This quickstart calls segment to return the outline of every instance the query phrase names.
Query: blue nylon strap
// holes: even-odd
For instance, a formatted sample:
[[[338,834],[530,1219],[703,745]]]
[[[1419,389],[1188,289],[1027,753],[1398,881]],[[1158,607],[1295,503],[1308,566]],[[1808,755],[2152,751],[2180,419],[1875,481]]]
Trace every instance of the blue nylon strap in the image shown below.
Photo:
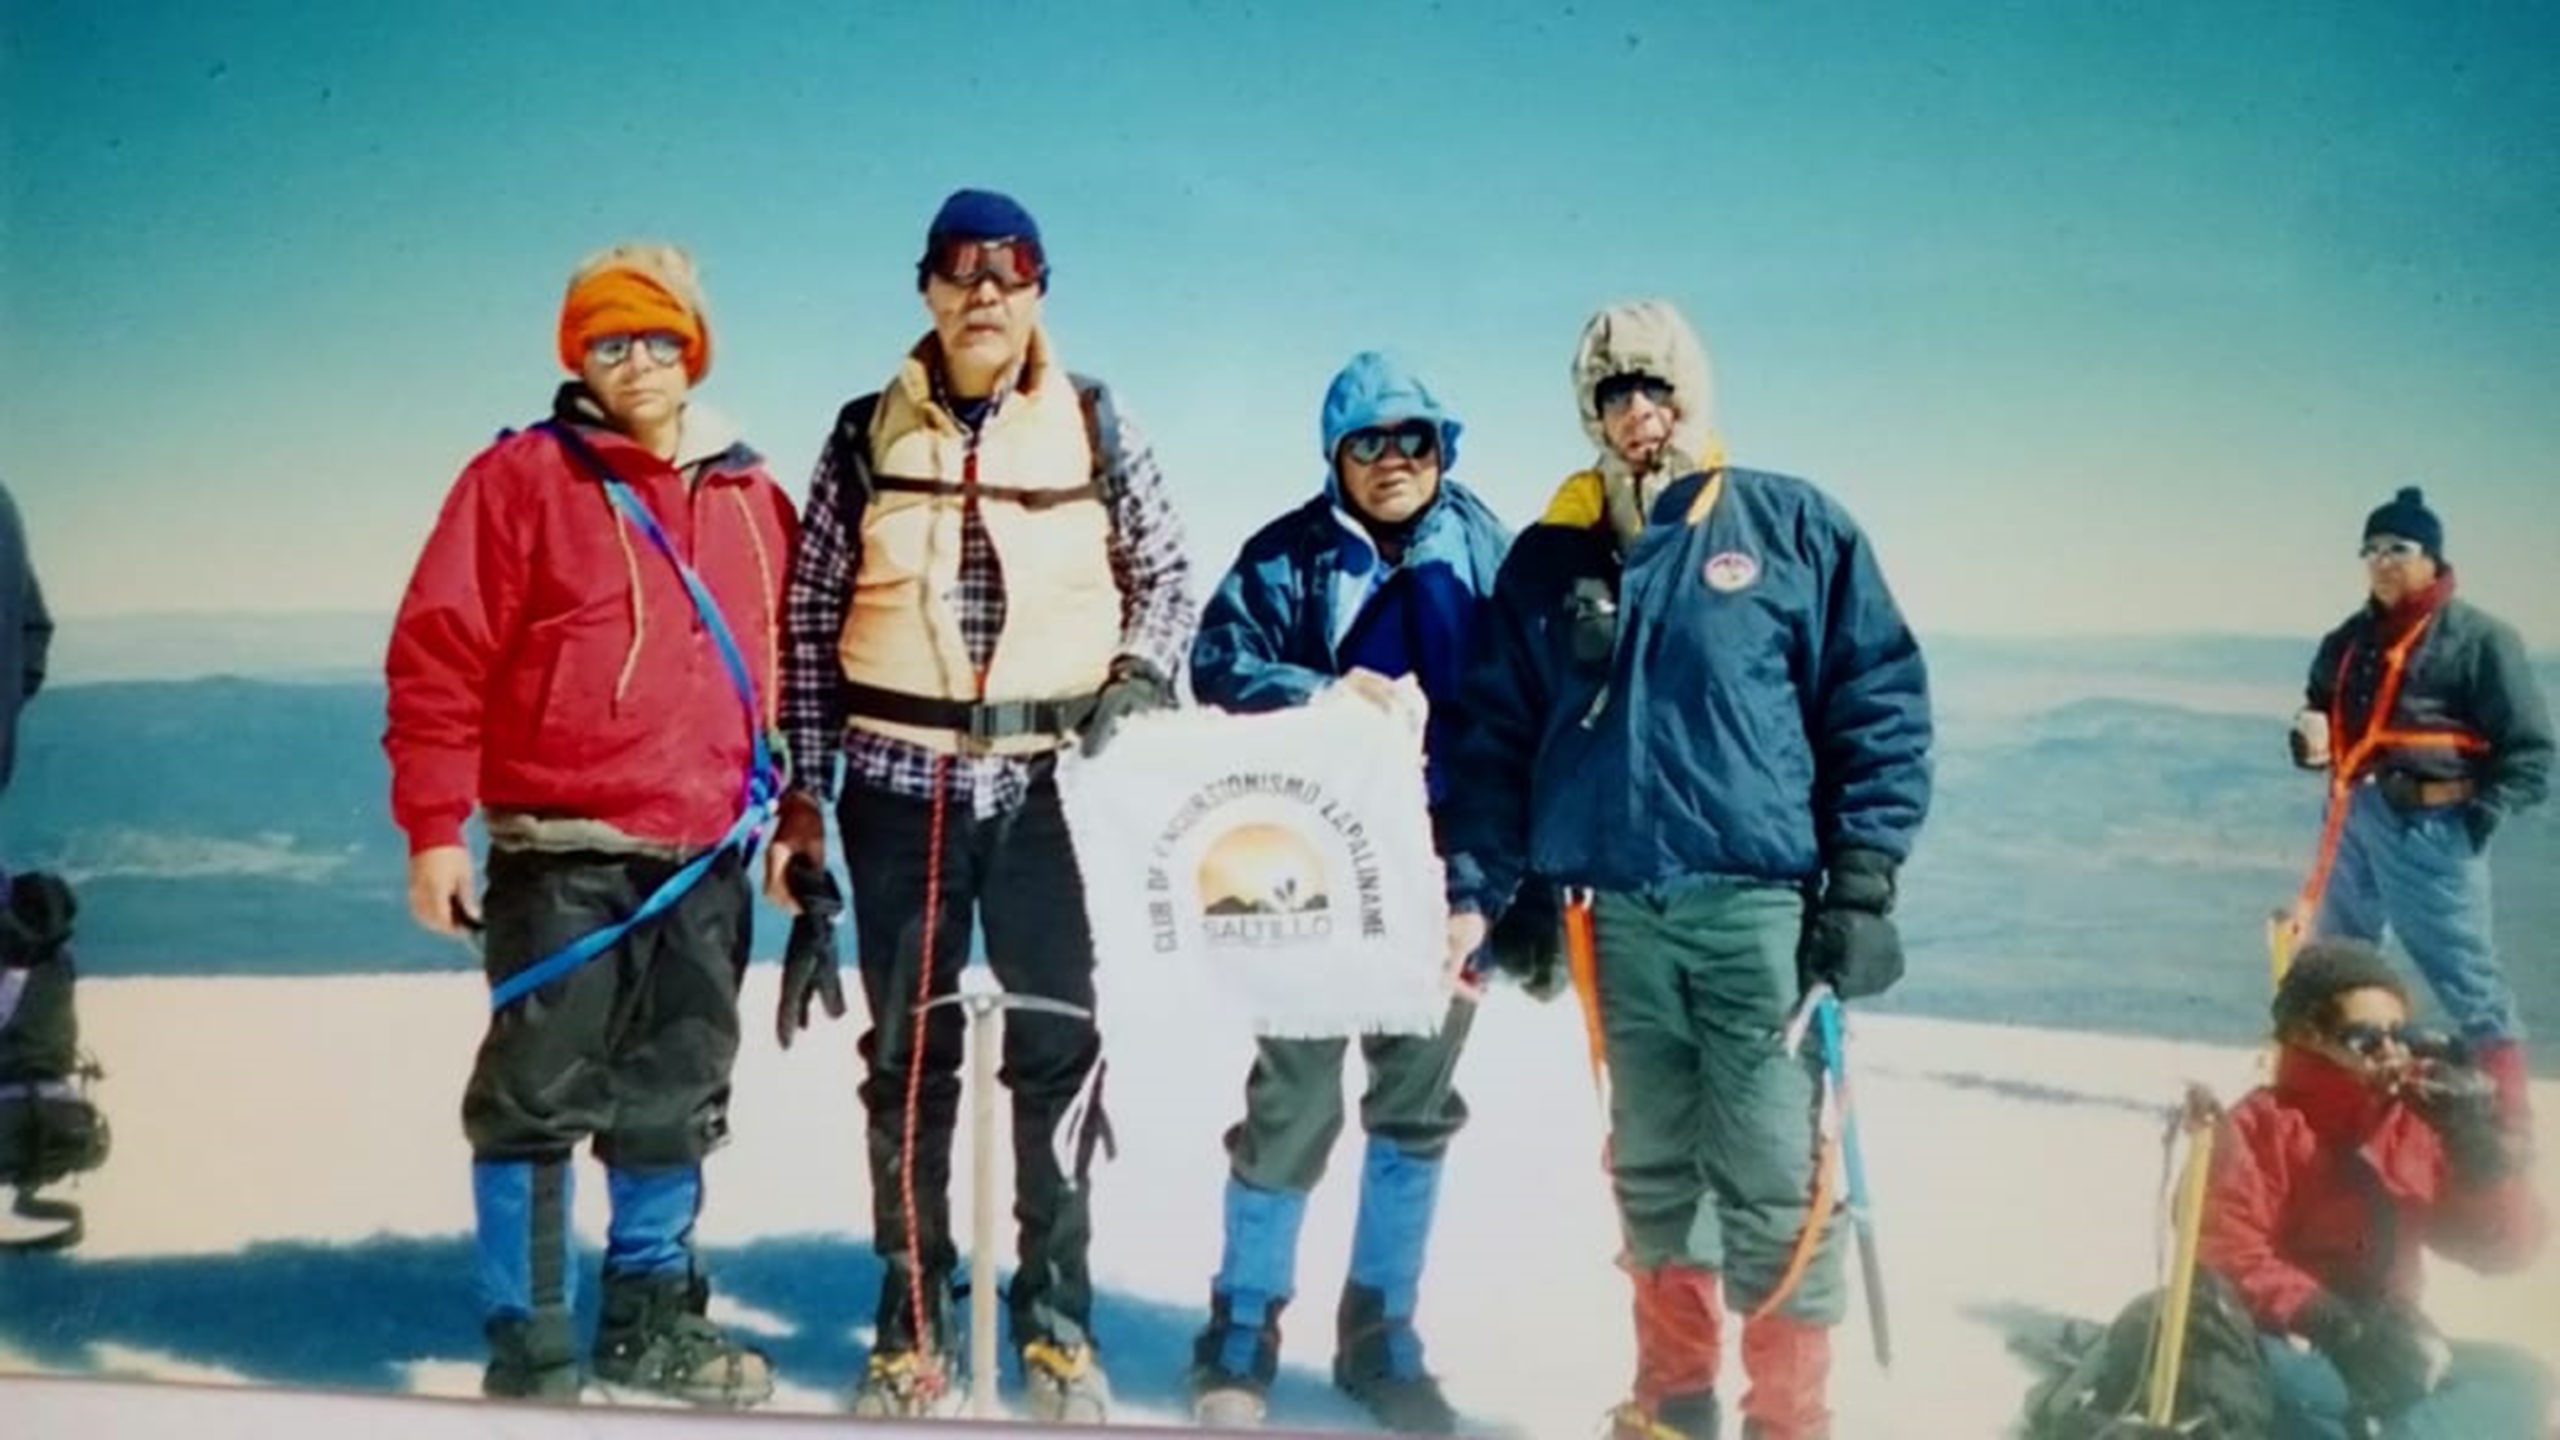
[[[745,712],[752,753],[739,816],[722,840],[687,863],[650,893],[630,917],[591,932],[491,988],[491,1008],[496,1011],[583,966],[677,903],[728,849],[753,850],[778,805],[782,781],[765,730],[750,668],[707,586],[679,552],[645,503],[581,440],[565,426],[546,421],[536,428],[548,430],[567,451],[600,481],[609,499],[674,566],[713,640]]]

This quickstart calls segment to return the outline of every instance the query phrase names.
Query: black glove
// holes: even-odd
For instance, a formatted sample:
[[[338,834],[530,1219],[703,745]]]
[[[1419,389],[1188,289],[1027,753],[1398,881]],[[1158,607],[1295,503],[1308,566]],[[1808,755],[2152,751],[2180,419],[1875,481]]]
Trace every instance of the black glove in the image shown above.
[[[1817,981],[1828,983],[1842,1000],[1853,1000],[1883,993],[1904,975],[1904,958],[1898,934],[1889,916],[1895,896],[1896,861],[1877,850],[1844,850],[1831,863],[1821,895],[1809,907],[1799,947],[1799,983],[1808,988]]]
[[[2294,1326],[2338,1369],[2358,1413],[2377,1418],[2398,1414],[2430,1393],[2439,1379],[2445,1355],[2443,1341],[2412,1311],[2385,1303],[2359,1303],[2324,1294],[2304,1308]]]
[[[1571,982],[1564,941],[1563,918],[1553,886],[1533,876],[1523,882],[1512,904],[1491,927],[1480,964],[1511,978],[1535,1000],[1546,1001],[1561,993]]]
[[[5,908],[0,908],[0,964],[28,969],[53,959],[71,938],[78,906],[72,888],[58,876],[40,871],[16,875],[10,883]]]
[[[1576,581],[1567,602],[1570,650],[1576,666],[1604,674],[1609,671],[1617,639],[1619,616],[1615,585],[1608,580],[1588,577]]]
[[[1125,654],[1114,661],[1108,679],[1096,698],[1095,704],[1080,733],[1081,748],[1087,756],[1099,756],[1126,719],[1144,712],[1173,708],[1176,702],[1169,680],[1146,659]]]
[[[2474,801],[2461,812],[2461,820],[2475,854],[2483,850],[2499,824],[2500,812],[2488,803]]]
[[[2520,1167],[2523,1159],[2501,1117],[2495,1081],[2485,1072],[2468,1063],[2466,1049],[2457,1041],[2413,1047],[2413,1068],[2400,1090],[2405,1100],[2438,1133],[2456,1176],[2472,1184],[2491,1184],[2503,1179]]]
[[[777,1041],[787,1051],[796,1033],[810,1027],[812,1001],[823,1003],[829,1018],[841,1018],[847,1010],[835,933],[845,903],[831,871],[802,854],[795,854],[786,864],[784,883],[799,906],[786,947],[777,1018]]]

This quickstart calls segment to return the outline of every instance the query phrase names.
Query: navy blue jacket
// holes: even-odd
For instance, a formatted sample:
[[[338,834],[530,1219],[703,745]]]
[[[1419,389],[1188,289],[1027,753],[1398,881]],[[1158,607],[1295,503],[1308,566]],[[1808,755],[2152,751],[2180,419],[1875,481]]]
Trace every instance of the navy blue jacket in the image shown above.
[[[30,557],[19,512],[6,487],[0,487],[0,789],[5,789],[13,773],[19,714],[25,702],[33,698],[44,681],[53,627]]]
[[[1583,522],[1539,524],[1523,533],[1504,563],[1465,687],[1446,834],[1452,907],[1499,915],[1526,869],[1564,884],[1626,891],[1708,877],[1779,882],[1808,881],[1844,849],[1863,848],[1905,859],[1929,805],[1931,723],[1924,662],[1863,534],[1838,504],[1804,481],[1771,473],[1731,470],[1682,478],[1661,496],[1623,563],[1595,502]],[[1578,663],[1574,643],[1577,588],[1616,600],[1615,647]]]
[[[2393,715],[2383,718],[2392,731],[2460,730],[2479,736],[2490,748],[2477,759],[2449,749],[2387,746],[2380,765],[2431,780],[2471,775],[2480,782],[2476,803],[2504,817],[2538,804],[2547,795],[2555,751],[2554,727],[2524,646],[2513,627],[2459,598],[2448,598],[2437,612],[2430,631],[2411,655]],[[2311,665],[2305,701],[2327,713],[2335,700],[2345,729],[2331,740],[2341,748],[2373,728],[2386,651],[2393,635],[2380,605],[2369,602],[2324,638]]]
[[[1447,751],[1461,705],[1460,690],[1472,631],[1492,587],[1511,535],[1492,510],[1457,481],[1443,479],[1437,497],[1416,523],[1401,562],[1390,566],[1328,490],[1264,526],[1247,541],[1204,610],[1191,656],[1191,685],[1200,702],[1239,712],[1269,711],[1304,702],[1341,674],[1361,664],[1391,677],[1415,674],[1432,708],[1426,743],[1434,800],[1442,794]]]

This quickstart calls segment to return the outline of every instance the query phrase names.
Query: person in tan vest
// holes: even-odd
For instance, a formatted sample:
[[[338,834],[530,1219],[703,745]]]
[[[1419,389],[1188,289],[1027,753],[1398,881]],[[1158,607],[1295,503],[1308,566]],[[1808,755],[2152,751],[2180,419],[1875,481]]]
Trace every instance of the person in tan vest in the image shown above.
[[[835,810],[845,845],[870,1029],[861,1040],[875,1247],[884,1267],[875,1340],[853,1404],[858,1415],[925,1415],[955,1398],[948,1191],[965,1023],[956,1007],[935,1007],[915,1036],[918,998],[951,994],[982,923],[987,961],[1006,990],[1093,1010],[1095,951],[1053,769],[1068,743],[1099,752],[1129,715],[1174,704],[1174,678],[1197,625],[1182,529],[1146,442],[1100,384],[1066,372],[1040,319],[1050,273],[1036,221],[1009,196],[963,189],[933,218],[917,278],[932,324],[883,389],[845,405],[817,463],[787,594],[782,717],[793,777],[768,863],[768,895],[796,911],[787,875],[793,860],[824,865],[825,814],[840,756],[848,778]],[[1003,1078],[1011,1093],[1018,1251],[1009,1315],[1035,1419],[1100,1423],[1109,1397],[1091,1329],[1088,1193],[1080,1161],[1099,1123],[1100,1032],[1088,1018],[1016,1009],[1004,1024]],[[784,985],[784,1027],[808,1000]]]

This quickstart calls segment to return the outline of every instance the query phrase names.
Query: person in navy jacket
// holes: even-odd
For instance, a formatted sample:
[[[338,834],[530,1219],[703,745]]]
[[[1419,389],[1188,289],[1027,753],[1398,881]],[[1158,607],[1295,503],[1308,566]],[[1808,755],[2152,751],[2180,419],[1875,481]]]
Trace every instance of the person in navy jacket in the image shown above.
[[[1902,950],[1890,917],[1897,876],[1928,808],[1931,722],[1924,664],[1868,540],[1837,501],[1798,478],[1727,466],[1710,428],[1707,356],[1685,320],[1666,302],[1611,306],[1588,322],[1573,367],[1582,420],[1601,452],[1508,553],[1465,689],[1446,828],[1452,956],[1476,952],[1529,871],[1570,888],[1597,934],[1593,992],[1610,1085],[1612,1173],[1635,1295],[1638,1364],[1633,1396],[1613,1419],[1621,1437],[1714,1435],[1724,1305],[1742,1314],[1745,1435],[1784,1440],[1828,1435],[1829,1333],[1843,1315],[1839,1226],[1824,1227],[1806,1265],[1792,1265],[1814,1189],[1817,1046],[1790,1057],[1771,1040],[1815,981],[1850,999],[1881,992],[1902,974]]]

